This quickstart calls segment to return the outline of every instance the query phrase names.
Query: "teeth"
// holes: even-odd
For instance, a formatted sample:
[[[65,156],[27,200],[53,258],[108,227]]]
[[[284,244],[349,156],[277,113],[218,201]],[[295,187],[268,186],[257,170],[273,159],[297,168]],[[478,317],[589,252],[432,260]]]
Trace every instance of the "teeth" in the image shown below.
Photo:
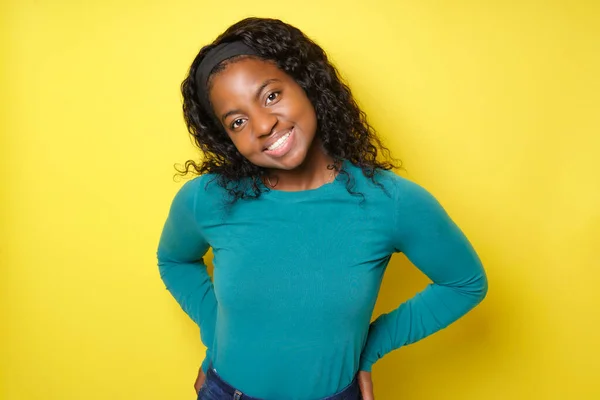
[[[291,133],[292,132],[288,132],[288,133],[284,135],[274,143],[266,149],[270,150],[274,150],[280,147],[286,142],[289,137]]]

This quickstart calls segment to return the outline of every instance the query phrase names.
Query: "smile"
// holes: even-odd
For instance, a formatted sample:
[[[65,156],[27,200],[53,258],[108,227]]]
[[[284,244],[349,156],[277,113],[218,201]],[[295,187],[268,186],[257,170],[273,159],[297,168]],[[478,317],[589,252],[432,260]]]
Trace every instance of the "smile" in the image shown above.
[[[293,144],[294,138],[295,128],[292,128],[291,130],[282,136],[264,150],[265,153],[271,156],[276,157],[281,157],[288,153],[291,148]]]
[[[284,135],[274,143],[266,149],[271,151],[276,149],[280,147],[287,141],[291,134],[291,131]]]

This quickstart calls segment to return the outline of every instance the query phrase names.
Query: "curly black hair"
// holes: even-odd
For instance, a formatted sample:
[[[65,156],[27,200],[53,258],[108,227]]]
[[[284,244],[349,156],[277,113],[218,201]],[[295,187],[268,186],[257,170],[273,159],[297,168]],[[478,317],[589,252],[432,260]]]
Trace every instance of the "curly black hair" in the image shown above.
[[[191,172],[201,175],[207,173],[215,174],[218,184],[228,191],[232,204],[240,199],[258,198],[263,190],[270,190],[260,183],[266,170],[253,164],[240,154],[211,110],[207,110],[199,99],[195,77],[199,65],[210,50],[221,43],[240,41],[254,49],[260,59],[273,62],[283,71],[289,75],[302,87],[315,110],[317,118],[317,133],[327,154],[334,159],[334,164],[328,166],[347,176],[346,189],[353,195],[362,195],[353,191],[354,180],[341,167],[343,159],[361,168],[364,175],[381,187],[375,179],[377,169],[388,170],[399,166],[367,121],[366,114],[359,108],[348,87],[342,80],[336,68],[330,63],[324,50],[295,27],[276,19],[251,17],[241,20],[230,27],[212,43],[202,48],[194,60],[182,85],[184,119],[196,145],[203,152],[203,159],[198,163],[188,159],[182,169],[176,168],[182,176]],[[222,69],[229,62],[236,62],[229,59],[220,64],[212,73]]]

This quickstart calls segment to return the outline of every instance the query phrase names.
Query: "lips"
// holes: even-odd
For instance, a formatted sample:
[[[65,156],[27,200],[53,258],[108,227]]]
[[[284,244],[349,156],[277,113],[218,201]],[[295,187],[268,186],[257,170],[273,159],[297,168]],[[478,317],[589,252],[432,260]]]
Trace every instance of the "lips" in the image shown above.
[[[290,129],[283,130],[275,133],[268,139],[264,146],[263,151],[267,151],[269,147],[270,147],[274,144],[285,135],[292,132],[294,128],[290,128]]]
[[[272,158],[276,158],[278,159],[286,156],[295,145],[295,128],[279,132],[273,138],[269,138],[269,142],[270,146],[262,152]]]

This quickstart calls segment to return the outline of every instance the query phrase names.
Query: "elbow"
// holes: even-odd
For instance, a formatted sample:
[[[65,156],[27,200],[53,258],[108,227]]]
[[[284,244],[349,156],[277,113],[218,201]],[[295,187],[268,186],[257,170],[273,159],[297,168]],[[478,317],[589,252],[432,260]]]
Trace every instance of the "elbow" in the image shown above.
[[[488,280],[486,275],[484,271],[480,271],[482,272],[471,276],[468,281],[464,282],[460,290],[464,300],[464,305],[467,311],[473,308],[479,304],[484,300],[487,295],[488,291]]]
[[[475,282],[473,286],[473,296],[475,304],[474,303],[474,307],[483,301],[487,295],[488,291],[488,280],[484,271]]]

